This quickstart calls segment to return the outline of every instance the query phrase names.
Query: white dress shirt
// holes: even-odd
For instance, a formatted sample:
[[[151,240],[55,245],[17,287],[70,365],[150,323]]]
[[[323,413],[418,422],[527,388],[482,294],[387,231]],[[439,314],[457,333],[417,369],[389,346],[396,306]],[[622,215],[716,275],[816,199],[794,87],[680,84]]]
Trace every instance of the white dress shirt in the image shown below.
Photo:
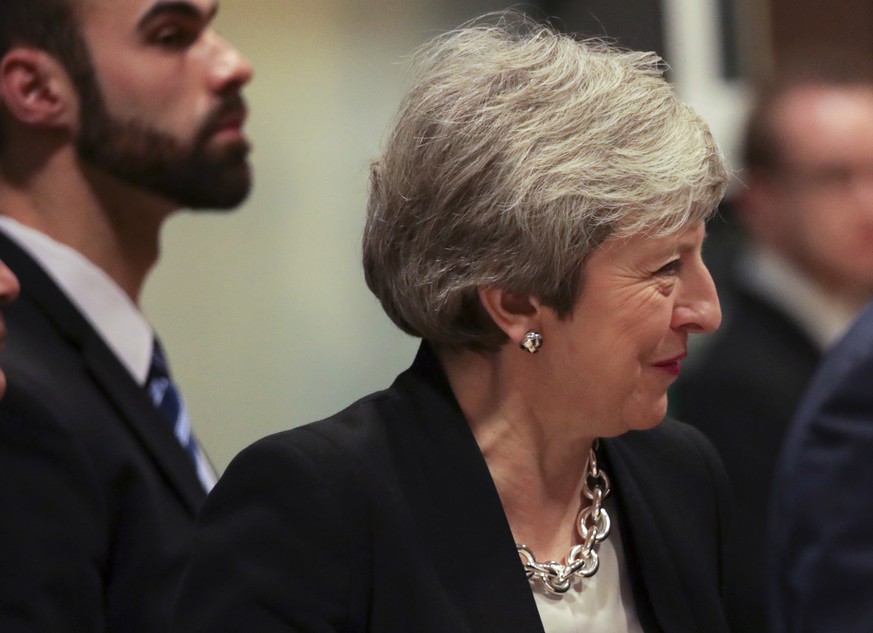
[[[154,334],[152,329],[139,309],[127,295],[108,275],[80,253],[34,229],[27,227],[8,217],[0,216],[0,229],[23,249],[40,265],[96,330],[141,387],[145,382],[150,366]]]

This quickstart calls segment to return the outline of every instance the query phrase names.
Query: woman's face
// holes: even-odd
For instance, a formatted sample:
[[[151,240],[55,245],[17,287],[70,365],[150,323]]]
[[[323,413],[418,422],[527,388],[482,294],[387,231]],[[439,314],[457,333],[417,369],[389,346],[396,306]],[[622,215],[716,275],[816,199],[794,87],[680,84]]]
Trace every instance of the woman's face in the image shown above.
[[[582,292],[571,314],[562,320],[547,308],[542,325],[545,342],[539,358],[547,366],[548,378],[542,387],[550,392],[553,406],[559,406],[572,416],[588,416],[585,422],[596,426],[592,431],[601,436],[613,436],[630,429],[648,428],[659,423],[667,411],[667,387],[678,377],[690,333],[715,331],[722,319],[713,281],[700,256],[705,232],[702,222],[669,237],[637,237],[606,242],[593,253],[585,267]]]

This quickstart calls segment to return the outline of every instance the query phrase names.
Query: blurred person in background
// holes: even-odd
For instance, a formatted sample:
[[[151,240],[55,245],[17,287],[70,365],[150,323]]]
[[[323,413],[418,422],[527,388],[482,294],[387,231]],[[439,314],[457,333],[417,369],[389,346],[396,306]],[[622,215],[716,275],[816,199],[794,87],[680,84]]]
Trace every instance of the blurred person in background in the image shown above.
[[[873,624],[873,602],[869,601],[873,583],[873,507],[870,503],[870,491],[873,487],[873,321],[873,304],[869,306],[840,342],[828,352],[810,384],[787,435],[776,470],[769,539],[772,633],[839,631],[843,633],[868,632]]]
[[[244,199],[250,189],[249,146],[241,128],[246,114],[240,91],[252,74],[247,61],[212,30],[215,0],[1,0],[0,5],[0,256],[20,278],[23,290],[19,301],[6,310],[9,340],[1,358],[8,385],[0,410],[0,632],[153,633],[165,631],[196,515],[216,477],[190,430],[190,423],[155,336],[139,307],[141,287],[158,257],[160,226],[178,208],[232,208]]]
[[[826,354],[804,396],[789,430],[776,468],[769,539],[771,607],[772,633],[830,633],[865,633],[873,629],[873,602],[869,599],[873,585],[873,505],[869,502],[873,483],[873,304],[869,306],[839,343]]]
[[[181,633],[399,632],[462,633],[561,631],[719,633],[728,630],[721,600],[729,485],[716,452],[699,431],[665,418],[667,388],[679,373],[690,335],[714,330],[721,320],[716,291],[701,256],[705,222],[722,196],[727,178],[722,157],[705,123],[662,77],[663,65],[653,53],[619,51],[599,42],[581,42],[512,14],[450,32],[420,50],[416,76],[382,156],[374,162],[363,248],[366,282],[399,328],[424,340],[416,360],[391,386],[329,418],[260,440],[237,456],[203,507],[192,560],[183,582],[173,629]]]
[[[719,291],[726,306],[724,326],[689,360],[684,373],[672,390],[671,411],[680,419],[702,429],[718,448],[734,487],[737,506],[729,558],[728,603],[735,632],[760,632],[766,625],[766,525],[774,467],[786,430],[822,354],[844,331],[873,294],[873,75],[861,71],[856,64],[820,59],[787,72],[759,95],[747,125],[744,152],[745,170],[732,208],[747,237],[727,279],[719,280]]]

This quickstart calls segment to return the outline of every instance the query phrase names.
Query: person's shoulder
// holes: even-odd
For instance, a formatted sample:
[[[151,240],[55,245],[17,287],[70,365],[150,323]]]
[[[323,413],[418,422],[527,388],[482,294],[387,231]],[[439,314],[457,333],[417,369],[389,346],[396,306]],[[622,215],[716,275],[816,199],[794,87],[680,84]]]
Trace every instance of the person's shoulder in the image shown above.
[[[873,303],[871,303],[856,319],[843,336],[826,355],[822,366],[840,365],[850,369],[856,366],[865,365],[873,365]]]
[[[90,375],[81,358],[69,351],[60,351],[54,356],[43,350],[28,357],[28,344],[19,340],[15,345],[10,345],[9,356],[4,352],[2,365],[7,381],[7,389],[0,403],[0,415],[9,425],[11,420],[26,421],[35,431],[38,426],[51,426],[71,432],[92,435],[96,440],[107,435],[106,420],[117,419],[119,414],[104,391],[99,388]]]
[[[252,472],[261,468],[271,471],[310,471],[316,477],[318,473],[329,474],[331,478],[344,474],[349,477],[363,463],[373,463],[384,455],[388,448],[389,427],[394,416],[391,410],[396,406],[396,396],[386,389],[364,397],[340,411],[324,419],[299,425],[265,436],[246,447],[232,460],[227,472],[222,478],[233,477],[235,472]]]
[[[122,401],[130,403],[130,394],[136,395],[135,383],[130,379],[131,388],[121,394],[109,394],[106,384],[100,384],[90,372],[82,358],[71,352],[63,351],[54,356],[26,357],[27,346],[22,347],[19,342],[14,359],[2,364],[7,381],[7,389],[0,402],[0,441],[15,441],[21,448],[53,450],[84,462],[106,464],[137,454],[140,443],[137,433],[129,422],[131,407],[126,410],[119,405]],[[141,406],[143,412],[152,412],[147,397],[143,397]]]
[[[873,406],[873,393],[869,388],[870,381],[873,380],[873,303],[859,315],[845,334],[826,354],[818,367],[798,408],[795,417],[794,426],[803,425],[807,420],[816,418],[820,408],[826,405],[844,401],[853,410],[860,412],[867,408],[867,415]]]
[[[384,434],[397,399],[389,390],[383,390],[365,396],[331,416],[315,421],[302,424],[267,436],[256,442],[253,446],[281,448],[298,448],[306,450],[339,451],[337,452],[364,450]]]
[[[388,393],[380,392],[366,397],[330,417],[297,426],[260,438],[243,449],[233,458],[209,495],[201,513],[204,521],[221,523],[241,508],[270,508],[273,519],[314,534],[321,528],[334,535],[345,533],[351,516],[359,517],[380,504],[387,491],[397,484],[391,469],[391,447],[387,432],[388,418],[382,410],[392,398]],[[320,515],[320,526],[301,527],[301,514]]]
[[[81,388],[81,382],[88,379],[85,357],[87,352],[82,342],[69,337],[58,323],[65,314],[49,314],[45,306],[41,306],[26,295],[20,297],[12,304],[2,309],[7,331],[6,339],[0,362],[6,375],[18,382],[20,395],[25,396],[31,393],[47,395]]]

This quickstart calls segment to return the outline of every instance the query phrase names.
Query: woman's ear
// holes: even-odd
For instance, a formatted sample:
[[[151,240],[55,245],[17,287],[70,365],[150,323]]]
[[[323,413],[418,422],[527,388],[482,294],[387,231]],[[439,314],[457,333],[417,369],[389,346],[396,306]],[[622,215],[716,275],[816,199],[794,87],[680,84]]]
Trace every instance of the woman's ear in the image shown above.
[[[52,128],[71,127],[76,125],[78,118],[78,110],[76,92],[63,65],[51,55],[39,49],[24,47],[14,47],[0,61],[0,96],[12,119],[29,127]]]
[[[509,292],[497,287],[479,288],[479,298],[483,307],[494,322],[507,336],[516,345],[520,344],[526,334],[533,330],[539,330],[540,326],[542,305],[536,297],[525,295],[520,295]]]

